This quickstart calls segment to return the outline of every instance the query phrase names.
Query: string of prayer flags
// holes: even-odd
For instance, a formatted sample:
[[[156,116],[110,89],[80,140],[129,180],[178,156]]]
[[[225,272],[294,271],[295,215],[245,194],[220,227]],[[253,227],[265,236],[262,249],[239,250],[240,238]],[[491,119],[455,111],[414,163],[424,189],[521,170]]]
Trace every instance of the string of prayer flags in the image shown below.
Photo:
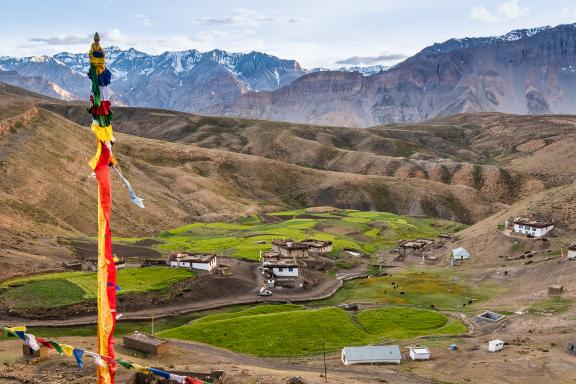
[[[209,384],[208,382],[192,377],[178,375],[155,368],[147,367],[119,358],[114,358],[79,348],[52,340],[48,340],[25,332],[27,327],[21,326],[16,327],[0,327],[0,337],[4,334],[8,336],[19,337],[26,345],[35,350],[39,350],[41,345],[54,350],[60,354],[74,358],[79,368],[84,368],[84,356],[92,357],[96,365],[105,372],[115,372],[116,366],[120,366],[124,368],[145,374],[153,374],[160,377],[172,380],[180,384]]]

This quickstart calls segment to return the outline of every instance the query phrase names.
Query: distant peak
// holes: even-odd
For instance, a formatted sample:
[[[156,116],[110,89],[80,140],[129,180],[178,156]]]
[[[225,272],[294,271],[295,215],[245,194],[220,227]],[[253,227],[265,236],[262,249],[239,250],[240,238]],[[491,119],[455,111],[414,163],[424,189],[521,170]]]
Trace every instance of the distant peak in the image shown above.
[[[548,25],[534,28],[513,30],[505,34],[498,37],[498,39],[508,41],[514,41],[523,38],[532,36],[542,31],[552,28],[552,27]]]

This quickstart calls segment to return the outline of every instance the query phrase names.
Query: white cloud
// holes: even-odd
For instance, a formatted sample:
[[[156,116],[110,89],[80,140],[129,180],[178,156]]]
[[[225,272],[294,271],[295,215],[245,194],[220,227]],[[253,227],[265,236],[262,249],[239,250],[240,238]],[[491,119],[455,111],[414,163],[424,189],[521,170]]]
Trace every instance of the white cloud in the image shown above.
[[[506,19],[515,19],[525,15],[529,14],[530,10],[529,6],[524,7],[520,7],[519,0],[510,0],[510,1],[503,3],[497,5],[497,13]]]
[[[406,58],[406,55],[399,53],[382,53],[384,54],[373,56],[354,56],[344,59],[338,60],[335,64],[350,65],[373,65],[391,61],[398,61]]]
[[[32,43],[33,46],[47,45],[56,46],[62,46],[82,44],[90,42],[91,38],[87,35],[61,35],[63,36],[43,37],[33,37],[28,39],[28,42]]]
[[[510,0],[497,5],[493,13],[485,7],[479,5],[475,6],[470,10],[469,15],[472,19],[484,22],[491,23],[514,19],[524,16],[529,14],[531,9],[529,6],[520,7],[520,0]]]
[[[571,6],[569,7],[563,8],[561,12],[561,15],[567,18],[571,18],[572,19],[576,18],[576,6]]]
[[[474,6],[470,11],[470,17],[475,20],[486,22],[498,22],[499,20],[498,16],[492,14],[489,10],[482,6]]]
[[[264,23],[297,23],[306,22],[306,19],[292,17],[278,16],[274,11],[264,11],[253,9],[240,8],[236,10],[235,14],[227,16],[207,17],[200,17],[193,19],[193,22],[198,24],[219,25],[232,25],[249,26],[253,27],[258,26]]]
[[[154,20],[153,19],[150,15],[146,14],[134,14],[132,16],[140,21],[141,26],[146,27],[161,26],[162,22]]]

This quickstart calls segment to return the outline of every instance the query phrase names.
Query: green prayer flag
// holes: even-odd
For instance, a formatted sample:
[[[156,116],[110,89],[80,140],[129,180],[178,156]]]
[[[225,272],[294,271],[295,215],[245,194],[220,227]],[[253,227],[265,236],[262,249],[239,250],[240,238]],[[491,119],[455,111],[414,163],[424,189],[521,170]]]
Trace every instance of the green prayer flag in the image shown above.
[[[50,340],[51,341],[48,341],[54,348],[58,353],[64,353],[64,351],[61,347],[59,343],[55,342]]]

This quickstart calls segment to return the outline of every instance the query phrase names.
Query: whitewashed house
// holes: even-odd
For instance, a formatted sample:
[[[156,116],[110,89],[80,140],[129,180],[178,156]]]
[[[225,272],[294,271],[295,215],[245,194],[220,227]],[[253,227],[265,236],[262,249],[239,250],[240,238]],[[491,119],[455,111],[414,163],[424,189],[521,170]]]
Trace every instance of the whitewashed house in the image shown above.
[[[277,260],[267,260],[262,263],[262,267],[270,272],[273,277],[282,278],[299,278],[299,267],[295,260],[291,259],[279,259]]]
[[[549,232],[554,228],[554,223],[549,220],[545,221],[541,220],[535,220],[523,217],[517,217],[512,220],[513,226],[513,232],[528,235],[535,237],[541,237],[545,235]]]
[[[426,347],[411,347],[410,350],[410,356],[412,360],[429,360],[431,354],[428,348]]]
[[[389,346],[373,346],[351,347],[346,347],[342,349],[341,357],[342,361],[345,365],[360,364],[400,364],[402,357],[399,346],[397,345],[391,345]]]
[[[488,350],[491,352],[496,352],[502,350],[504,347],[504,341],[503,341],[499,339],[497,339],[489,341],[488,346]]]
[[[200,270],[211,272],[217,265],[217,259],[216,255],[212,254],[190,253],[186,252],[184,253],[176,253],[169,256],[168,263],[169,266],[175,268],[184,268]]]
[[[576,243],[569,244],[567,256],[567,260],[576,260]]]

